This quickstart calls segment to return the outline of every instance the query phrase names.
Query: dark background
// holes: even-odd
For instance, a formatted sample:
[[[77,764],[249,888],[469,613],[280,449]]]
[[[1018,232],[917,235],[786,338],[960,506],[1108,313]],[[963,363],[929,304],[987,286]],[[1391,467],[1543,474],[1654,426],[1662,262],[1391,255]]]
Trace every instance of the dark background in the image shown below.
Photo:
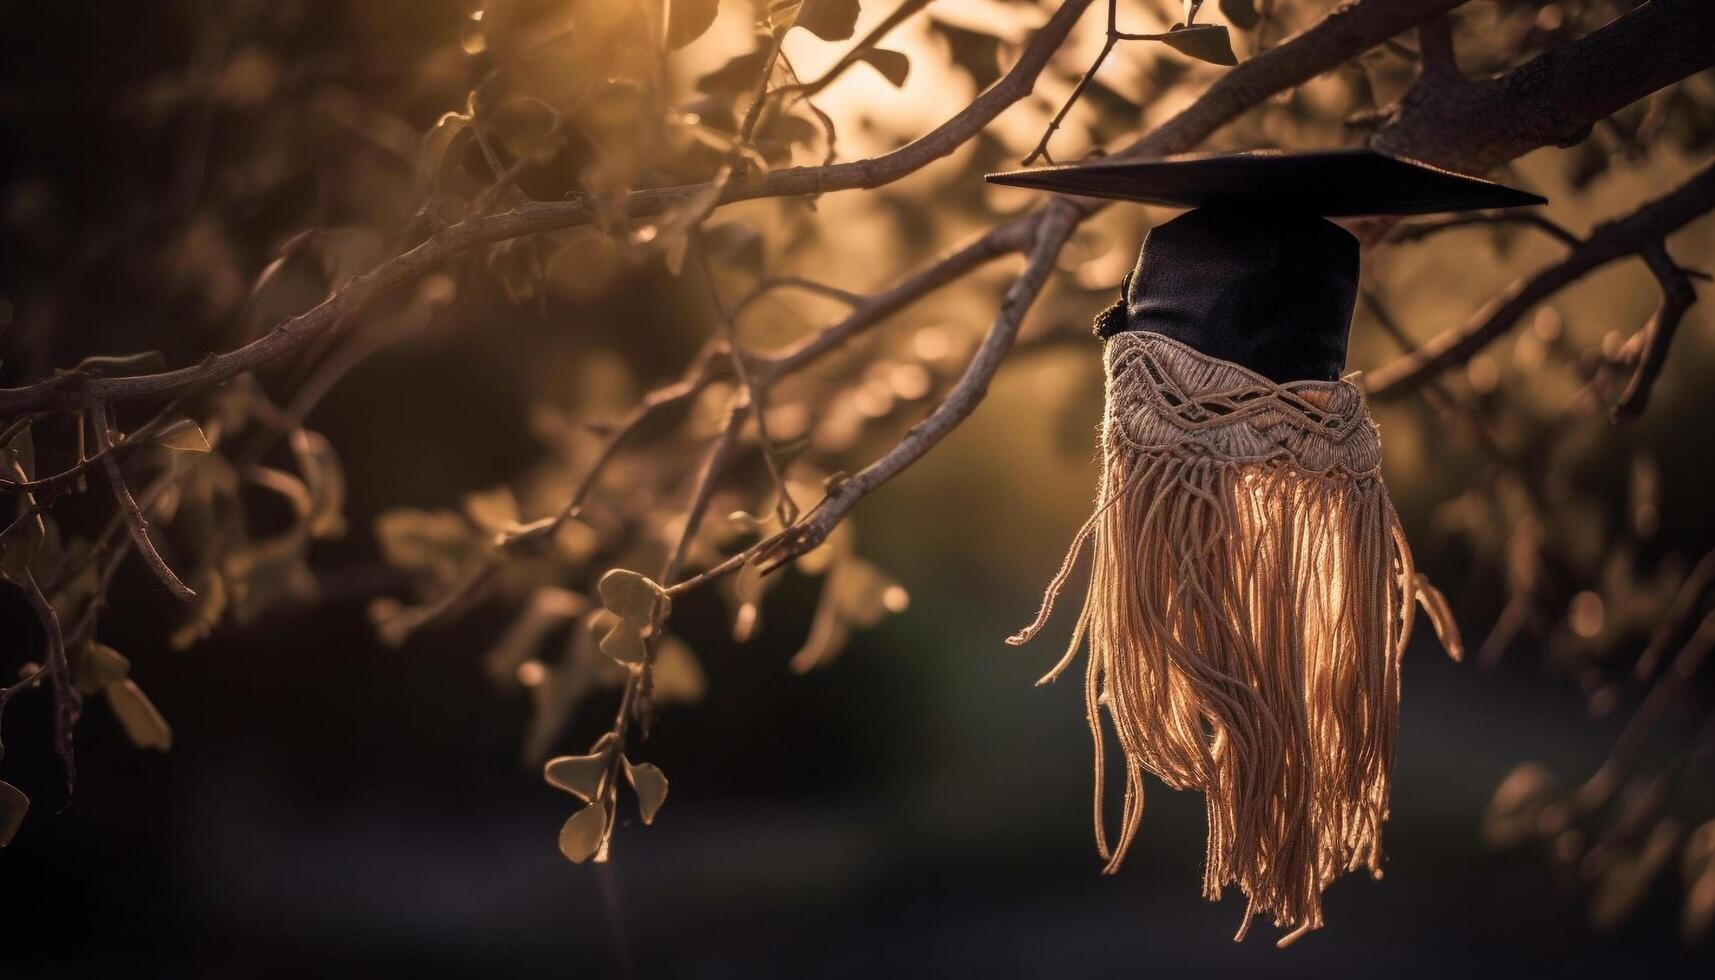
[[[34,818],[0,860],[0,928],[8,973],[213,976],[317,969],[403,976],[618,973],[628,959],[643,976],[914,975],[954,970],[1001,976],[1080,975],[1106,970],[1293,976],[1608,974],[1693,975],[1702,967],[1678,945],[1675,886],[1666,887],[1617,935],[1596,937],[1534,851],[1494,853],[1478,840],[1477,817],[1493,784],[1523,755],[1575,772],[1596,762],[1611,732],[1584,722],[1577,698],[1519,670],[1481,677],[1422,647],[1411,652],[1385,882],[1347,877],[1327,894],[1328,929],[1277,952],[1260,926],[1244,946],[1229,943],[1242,901],[1211,905],[1197,899],[1202,829],[1198,800],[1154,787],[1141,838],[1119,877],[1101,878],[1088,835],[1088,754],[1077,681],[1032,690],[1042,659],[1001,647],[980,579],[944,589],[918,585],[915,611],[857,641],[829,670],[795,679],[783,666],[789,648],[765,639],[752,649],[704,648],[711,689],[703,705],[668,712],[648,748],[673,777],[672,795],[653,828],[621,827],[609,867],[571,866],[553,848],[569,802],[516,762],[524,708],[491,695],[472,655],[487,637],[481,620],[398,652],[377,647],[357,606],[280,621],[179,654],[142,654],[139,672],[179,735],[168,755],[135,752],[100,709],[80,728],[80,790],[70,810]],[[28,733],[46,726],[38,702],[22,701],[8,718],[12,756],[43,760],[31,775],[46,810],[56,772]],[[770,624],[792,637],[789,611]]]
[[[726,645],[718,600],[703,594],[681,603],[674,623],[697,643],[710,683],[702,704],[667,709],[647,750],[672,778],[672,794],[654,827],[621,826],[607,867],[569,865],[553,842],[571,802],[518,760],[528,705],[491,689],[478,660],[505,619],[489,610],[390,651],[375,642],[363,604],[387,584],[367,529],[383,507],[453,505],[464,491],[505,479],[532,459],[515,359],[572,341],[512,312],[387,353],[359,370],[310,421],[347,453],[353,535],[316,553],[330,603],[313,611],[283,611],[177,654],[163,642],[176,611],[134,564],[120,577],[101,638],[123,650],[177,735],[170,754],[136,752],[97,702],[78,731],[79,785],[68,802],[49,745],[45,698],[23,697],[7,710],[5,775],[36,801],[27,825],[0,857],[0,976],[226,976],[255,974],[777,976],[1192,974],[1290,976],[1706,975],[1715,958],[1680,944],[1677,873],[1664,874],[1642,909],[1615,935],[1592,934],[1583,901],[1533,848],[1496,852],[1480,841],[1479,816],[1495,785],[1521,758],[1541,759],[1561,774],[1585,774],[1601,760],[1618,722],[1589,722],[1580,696],[1521,648],[1492,673],[1450,664],[1425,641],[1410,651],[1385,882],[1347,877],[1327,893],[1327,929],[1278,952],[1266,927],[1233,946],[1241,899],[1210,905],[1197,898],[1203,830],[1199,800],[1153,786],[1142,835],[1119,876],[1102,878],[1089,834],[1089,754],[1078,680],[1034,690],[1055,643],[1019,653],[998,641],[1024,618],[1076,518],[987,498],[958,462],[998,433],[979,424],[863,508],[864,552],[912,590],[911,611],[857,638],[834,665],[803,678],[785,668],[807,624],[815,583],[794,577],[773,595],[763,635],[748,648]],[[10,214],[0,280],[9,297],[65,296],[24,361],[7,361],[5,383],[75,360],[64,353],[208,342],[176,326],[182,310],[125,301],[158,215],[137,206],[172,179],[180,135],[125,124],[119,108],[144,80],[192,57],[185,24],[198,4],[8,5],[0,17],[5,73],[3,179],[12,208],[20,186],[51,186],[49,217]],[[367,24],[395,22],[398,48],[444,35],[458,14],[397,4],[352,4],[364,17],[329,17],[302,44],[349,55]],[[668,320],[678,287],[656,269],[617,286],[636,323]],[[1671,490],[1663,524],[1689,542],[1709,537],[1706,497],[1690,479]],[[1089,459],[1034,443],[1019,450],[1016,480],[1047,464],[1083,480]],[[1036,543],[1007,562],[974,544],[1000,516]],[[36,656],[15,595],[4,597],[6,666]],[[604,338],[651,372],[652,345],[623,329]],[[601,700],[574,725],[566,750],[600,730],[611,704]],[[123,230],[119,248],[85,247],[104,222]],[[257,214],[250,243],[263,255],[274,225]],[[1035,397],[1026,384],[1000,384],[997,402]],[[1444,559],[1439,574],[1457,595],[1464,568]],[[426,125],[442,103],[425,94],[413,121]],[[1684,459],[1707,441],[1680,431]],[[597,318],[599,302],[564,319]]]
[[[1539,758],[1559,773],[1585,773],[1601,760],[1618,724],[1590,722],[1573,687],[1545,676],[1526,649],[1491,673],[1451,664],[1427,641],[1410,650],[1385,882],[1348,876],[1327,893],[1328,928],[1278,952],[1266,927],[1233,946],[1242,900],[1200,901],[1201,801],[1154,785],[1140,839],[1118,877],[1102,878],[1089,835],[1090,770],[1079,679],[1032,688],[1055,652],[1052,638],[1023,653],[998,641],[1035,607],[1028,568],[992,567],[934,538],[981,534],[981,516],[957,517],[958,464],[931,461],[869,507],[927,507],[907,517],[939,526],[931,540],[873,519],[865,551],[913,590],[911,610],[858,638],[829,668],[798,678],[785,665],[806,628],[815,582],[795,575],[772,596],[763,635],[749,648],[724,643],[721,602],[708,593],[681,602],[674,623],[697,643],[710,683],[703,703],[667,709],[646,751],[672,778],[671,797],[654,826],[622,825],[608,867],[570,865],[553,840],[572,803],[518,761],[527,703],[492,690],[479,658],[505,620],[486,612],[391,651],[378,645],[362,610],[374,573],[362,530],[320,556],[331,604],[225,630],[184,654],[163,644],[175,611],[143,569],[127,568],[102,636],[132,652],[136,675],[175,727],[176,746],[166,755],[134,751],[97,700],[79,730],[78,795],[61,813],[44,698],[22,698],[6,713],[7,775],[38,801],[29,823],[0,858],[0,948],[8,974],[213,976],[318,970],[409,976],[578,973],[640,976],[1071,975],[1107,970],[1294,976],[1610,974],[1697,975],[1712,959],[1680,945],[1677,874],[1664,874],[1642,909],[1617,935],[1592,935],[1583,903],[1534,848],[1496,852],[1480,841],[1479,816],[1494,786],[1521,758]],[[443,390],[402,380],[483,370],[496,338],[448,338],[378,358],[315,421],[339,445],[389,446],[350,459],[355,529],[382,503],[456,501],[471,473],[412,478],[410,429],[446,403]],[[1021,514],[1043,526],[1034,569],[1044,575],[1070,530],[1062,516]],[[612,703],[600,698],[563,745],[583,745],[605,724]],[[502,418],[515,409],[498,387],[464,391]],[[364,391],[400,391],[397,414],[370,413]]]

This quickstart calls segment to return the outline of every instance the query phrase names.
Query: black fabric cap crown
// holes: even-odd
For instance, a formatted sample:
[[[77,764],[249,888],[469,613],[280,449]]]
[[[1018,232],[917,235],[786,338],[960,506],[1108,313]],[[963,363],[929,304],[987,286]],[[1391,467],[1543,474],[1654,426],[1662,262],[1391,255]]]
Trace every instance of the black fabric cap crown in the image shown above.
[[[1276,381],[1335,380],[1342,374],[1359,273],[1358,240],[1325,217],[1425,213],[1538,204],[1543,198],[1495,183],[1360,149],[1311,153],[1258,152],[1190,155],[1141,161],[1104,162],[989,175],[991,182],[1079,195],[1192,207],[1196,209],[1153,228],[1122,288],[1122,300],[1096,321],[1103,338],[1121,330],[1147,330],[1167,335],[1212,356],[1237,363]]]
[[[1109,329],[1148,330],[1169,336],[1210,355],[1245,366],[1277,382],[1301,380],[1336,380],[1342,372],[1359,277],[1359,242],[1341,227],[1319,217],[1214,207],[1190,211],[1151,229],[1122,291],[1123,321]]]

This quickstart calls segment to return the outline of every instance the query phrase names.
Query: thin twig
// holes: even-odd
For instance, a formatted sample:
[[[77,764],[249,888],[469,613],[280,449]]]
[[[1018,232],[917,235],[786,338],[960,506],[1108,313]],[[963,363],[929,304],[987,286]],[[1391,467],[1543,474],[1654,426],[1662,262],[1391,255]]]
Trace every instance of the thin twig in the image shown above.
[[[1679,641],[1699,612],[1703,601],[1715,585],[1715,548],[1703,556],[1681,584],[1666,613],[1658,623],[1644,652],[1635,665],[1634,673],[1640,680],[1652,677],[1666,657],[1670,646]]]
[[[80,416],[77,431],[79,461],[55,473],[40,478],[19,480],[0,478],[0,492],[30,492],[49,491],[75,480],[87,472],[90,466],[105,459],[109,453],[126,449],[146,441],[176,418],[176,410],[185,397],[181,396],[171,401],[151,418],[130,433],[124,446],[114,447],[87,455],[83,450],[84,430]],[[0,438],[0,448],[8,441]]]
[[[139,552],[156,576],[176,598],[186,601],[195,598],[196,593],[183,583],[161,556],[148,536],[148,523],[145,515],[128,488],[117,459],[112,453],[113,443],[106,406],[98,401],[90,400],[88,408],[95,436],[98,455],[102,455],[102,463],[112,490]]]
[[[1369,373],[1364,380],[1369,396],[1380,401],[1401,396],[1447,369],[1465,363],[1511,329],[1539,303],[1598,268],[1619,259],[1644,253],[1673,232],[1715,207],[1715,163],[1704,167],[1679,187],[1622,217],[1602,224],[1560,260],[1520,280],[1490,302],[1465,325],[1443,333],[1413,353]]]
[[[565,503],[549,522],[530,527],[508,538],[506,543],[516,545],[552,536],[567,521],[575,517],[607,465],[642,425],[667,408],[685,402],[699,394],[715,379],[714,368],[724,350],[722,345],[710,344],[701,350],[678,380],[650,391],[625,417],[608,432],[594,460]]]
[[[55,697],[55,745],[64,767],[68,795],[75,783],[76,771],[73,743],[74,732],[81,705],[81,699],[74,682],[57,611],[39,585],[32,570],[26,565],[23,570],[24,590],[43,630],[46,646],[44,669],[53,686]]]
[[[1050,122],[1036,145],[1022,161],[1025,166],[1030,166],[1040,159],[1044,159],[1051,164],[1055,163],[1049,151],[1049,142],[1109,54],[1121,39],[1117,34],[1109,33],[1100,52]]]
[[[1117,28],[1117,0],[1108,0],[1104,44],[1101,50],[1050,122],[1034,148],[1022,161],[1025,166],[1029,166],[1039,159],[1046,159],[1050,164],[1054,162],[1049,152],[1049,143],[1053,135],[1111,52],[1122,38]]]
[[[848,70],[863,60],[863,55],[873,50],[885,36],[911,16],[929,5],[935,0],[905,0],[847,51],[824,73],[811,81],[778,87],[768,94],[770,98],[782,98],[795,95],[807,97],[816,95],[841,77]]]
[[[1579,812],[1589,812],[1604,803],[1623,783],[1638,761],[1649,736],[1659,724],[1715,648],[1715,611],[1706,618],[1671,663],[1670,668],[1657,679],[1643,703],[1626,725],[1603,765],[1580,788],[1573,798]]]
[[[1026,267],[1009,288],[987,335],[959,380],[925,420],[913,426],[892,449],[853,476],[835,482],[822,500],[804,519],[773,536],[759,548],[756,558],[766,573],[817,547],[863,497],[908,467],[959,425],[985,397],[989,383],[1015,340],[1024,317],[1045,284],[1064,245],[1078,223],[1077,209],[1068,199],[1057,198],[1042,211]]]
[[[1476,225],[1498,225],[1519,224],[1542,232],[1569,248],[1579,247],[1583,242],[1574,233],[1543,215],[1533,211],[1503,211],[1499,212],[1467,212],[1419,222],[1394,224],[1382,237],[1383,242],[1394,244],[1415,242],[1447,230]]]
[[[777,290],[789,288],[797,289],[837,300],[849,307],[860,306],[865,300],[866,296],[828,284],[802,277],[786,276],[764,278],[748,293],[733,305],[731,312],[734,318],[742,315],[751,305]]]
[[[722,333],[734,372],[744,392],[757,433],[764,462],[775,488],[777,513],[783,525],[789,525],[797,519],[799,509],[784,478],[775,451],[775,444],[768,431],[766,416],[766,387],[757,383],[748,365],[748,356],[739,345],[734,316],[721,298],[700,232],[694,234],[693,244],[702,277],[715,310],[717,323]]]
[[[843,319],[815,335],[784,351],[758,357],[758,375],[767,381],[792,373],[839,347],[924,295],[958,279],[993,259],[1019,251],[1029,243],[1042,214],[1039,210],[997,226],[966,245],[948,253],[887,289],[861,299]]]
[[[466,215],[478,215],[486,213],[493,202],[499,195],[512,190],[525,169],[535,162],[537,155],[559,137],[562,126],[562,114],[545,100],[531,98],[531,101],[543,107],[549,114],[549,124],[531,147],[503,169],[497,169],[495,181],[479,193],[472,201]],[[493,166],[499,162],[492,160],[493,155],[485,140],[481,143]],[[473,118],[473,132],[481,136],[482,130]]]
[[[1690,276],[1668,255],[1664,242],[1658,241],[1644,246],[1640,254],[1658,282],[1662,295],[1660,304],[1642,331],[1642,346],[1633,375],[1611,414],[1617,420],[1636,417],[1645,410],[1655,383],[1666,363],[1669,348],[1686,312],[1696,301],[1696,292]]]

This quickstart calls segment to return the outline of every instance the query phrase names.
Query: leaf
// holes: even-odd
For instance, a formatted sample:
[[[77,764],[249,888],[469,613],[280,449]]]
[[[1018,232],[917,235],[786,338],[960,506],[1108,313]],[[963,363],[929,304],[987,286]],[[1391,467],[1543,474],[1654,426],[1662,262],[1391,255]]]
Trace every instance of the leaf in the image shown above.
[[[1698,826],[1688,837],[1682,852],[1682,868],[1685,880],[1686,894],[1682,916],[1682,933],[1688,942],[1695,944],[1705,941],[1715,920],[1715,819]]]
[[[344,473],[337,454],[330,441],[318,433],[298,428],[291,436],[291,446],[312,502],[305,524],[309,534],[318,539],[340,537],[345,531],[344,511],[346,492]]]
[[[698,701],[703,697],[706,687],[706,677],[696,655],[684,642],[668,634],[660,640],[655,653],[653,671],[653,697],[657,703],[690,703]]]
[[[535,591],[518,616],[483,657],[484,667],[496,682],[504,684],[515,680],[519,666],[537,655],[541,643],[549,634],[585,611],[588,604],[581,595],[555,586],[543,586]]]
[[[288,603],[308,603],[318,595],[319,585],[307,562],[308,543],[296,535],[286,535],[235,548],[226,558],[223,570],[228,587],[232,614],[235,621],[242,624],[252,622],[266,610]]]
[[[930,18],[930,31],[939,35],[948,43],[954,63],[970,75],[979,90],[986,89],[1001,76],[999,61],[1000,38],[989,34],[970,30],[936,18]]]
[[[817,124],[806,117],[786,112],[781,112],[771,117],[756,135],[756,142],[763,153],[765,159],[772,163],[789,159],[790,148],[794,145],[811,146],[823,131]]]
[[[250,468],[245,476],[252,482],[277,494],[290,504],[296,519],[301,522],[307,519],[313,507],[313,499],[307,486],[295,475],[267,466],[257,465]]]
[[[765,242],[763,236],[752,227],[738,222],[725,222],[704,227],[701,242],[710,255],[721,259],[726,263],[756,276],[762,275],[765,256]]]
[[[611,736],[606,736],[595,745],[596,752],[581,756],[562,756],[551,759],[544,765],[544,779],[551,785],[573,795],[586,802],[594,799],[598,794],[603,780],[611,765],[613,753]]]
[[[574,863],[583,863],[595,855],[601,846],[607,823],[605,806],[599,804],[590,804],[577,812],[563,824],[559,837],[559,846],[562,853]]]
[[[1715,918],[1715,873],[1706,873],[1689,883],[1682,916],[1682,932],[1687,942],[1696,945],[1706,941]]]
[[[578,706],[589,693],[599,687],[620,687],[630,675],[628,669],[598,651],[596,641],[596,623],[613,615],[603,610],[599,610],[574,627],[563,654],[540,682],[530,688],[534,711],[524,745],[524,758],[535,761],[546,757],[559,735],[572,720]]]
[[[805,28],[825,40],[845,40],[853,35],[861,6],[859,0],[773,0],[768,9],[767,20],[777,29]]]
[[[718,13],[719,0],[670,0],[666,36],[667,47],[671,50],[676,50],[687,45],[705,33],[715,20]]]
[[[826,587],[833,592],[832,598],[842,618],[852,625],[862,628],[874,626],[889,612],[902,611],[909,600],[904,590],[891,580],[874,564],[860,558],[852,557],[847,560],[836,573],[830,576]]]
[[[164,752],[171,748],[172,734],[170,727],[153,704],[136,684],[128,679],[123,679],[104,688],[109,704],[133,744],[140,749],[153,749]]]
[[[576,565],[582,565],[592,558],[601,545],[600,536],[593,528],[577,519],[563,521],[554,533],[553,544],[556,551],[562,558]]]
[[[1682,872],[1687,881],[1702,876],[1715,874],[1715,820],[1710,820],[1695,828],[1687,837],[1682,853]]]
[[[663,617],[668,603],[665,591],[656,583],[639,573],[625,569],[612,569],[598,582],[598,591],[607,610],[617,616],[618,620],[600,642],[600,649],[614,659],[627,664],[643,663],[647,656],[646,637],[657,621],[658,609]]]
[[[167,448],[185,452],[206,453],[211,452],[211,447],[201,428],[194,420],[187,418],[179,418],[168,424],[153,437],[153,441]]]
[[[1148,36],[1154,40],[1158,40],[1186,56],[1209,63],[1227,66],[1237,65],[1238,61],[1232,50],[1227,28],[1219,25],[1195,25],[1187,27],[1180,27],[1167,33]]]
[[[0,779],[0,848],[7,846],[14,837],[24,821],[30,805],[28,796],[9,783]]]
[[[191,579],[196,595],[186,612],[185,621],[171,634],[170,644],[174,650],[184,650],[208,636],[219,623],[226,610],[228,600],[224,576],[213,568],[193,575]]]
[[[645,825],[652,824],[654,817],[665,800],[668,792],[668,782],[662,771],[656,766],[648,763],[634,765],[627,759],[623,759],[627,778],[638,798],[640,813]]]
[[[1482,835],[1491,846],[1504,847],[1522,842],[1537,831],[1540,815],[1557,786],[1553,776],[1541,763],[1525,762],[1517,766],[1498,786],[1483,816]]]
[[[666,599],[666,591],[646,576],[630,570],[615,568],[606,573],[598,584],[598,591],[605,607],[623,618],[641,620],[650,620],[654,617],[656,605]]]
[[[601,650],[609,656],[622,663],[634,664],[643,663],[647,656],[647,649],[643,633],[644,626],[633,620],[622,617],[603,638],[599,645]]]
[[[463,517],[449,510],[426,511],[411,509],[397,509],[382,513],[375,521],[375,534],[389,563],[406,571],[427,574],[446,581],[456,578],[458,571],[480,555],[478,536]]]
[[[1223,15],[1229,24],[1242,30],[1249,30],[1256,27],[1261,18],[1253,0],[1220,0],[1219,7]]]
[[[1625,922],[1649,893],[1651,886],[1671,856],[1678,842],[1680,827],[1674,820],[1663,820],[1653,826],[1642,846],[1635,850],[1629,848],[1611,855],[1598,880],[1589,906],[1592,925],[1599,932],[1610,932]]]
[[[695,85],[698,91],[714,95],[734,95],[754,88],[765,65],[769,51],[766,36],[758,39],[758,46],[750,52],[736,56],[714,71],[700,77]]]
[[[0,574],[10,580],[22,582],[26,570],[48,542],[51,525],[44,514],[38,512],[35,517],[24,522],[17,534],[0,538]],[[9,478],[22,482],[32,480],[36,474],[32,427],[26,426],[0,452],[0,472]],[[11,498],[14,502],[5,523],[9,525],[15,517],[21,516],[37,505],[35,495],[28,492],[21,492]]]
[[[896,88],[903,87],[907,80],[910,69],[910,60],[904,53],[885,48],[870,48],[860,54],[860,59],[870,64]]]
[[[1417,598],[1427,613],[1438,639],[1452,660],[1456,662],[1463,662],[1465,650],[1459,629],[1449,604],[1442,592],[1430,582],[1426,575],[1417,572],[1415,579]]]
[[[464,113],[448,112],[440,117],[424,137],[418,163],[420,177],[425,184],[432,185],[442,170],[442,161],[446,157],[456,138],[465,132],[472,116]]]
[[[498,534],[513,528],[518,524],[520,515],[518,504],[510,488],[500,486],[490,490],[473,492],[465,496],[463,504],[464,512],[477,526],[492,534]]]
[[[729,579],[725,593],[734,607],[732,634],[735,642],[746,643],[753,637],[759,624],[762,598],[775,579],[764,575],[759,564],[752,561],[745,563],[736,574]]]
[[[74,673],[77,689],[84,695],[92,695],[127,677],[131,666],[128,659],[109,646],[93,642],[85,645],[78,659]]]
[[[657,247],[662,255],[664,264],[672,276],[676,278],[681,274],[685,257],[688,251],[689,241],[689,230],[687,226],[675,224],[656,240]]]

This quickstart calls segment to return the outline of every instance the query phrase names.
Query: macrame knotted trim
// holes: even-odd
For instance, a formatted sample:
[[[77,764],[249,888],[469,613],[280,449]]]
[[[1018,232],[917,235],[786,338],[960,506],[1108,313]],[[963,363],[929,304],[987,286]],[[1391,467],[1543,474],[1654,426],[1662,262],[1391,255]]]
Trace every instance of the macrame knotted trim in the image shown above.
[[[1250,899],[1239,936],[1258,913],[1291,930],[1282,944],[1322,924],[1321,892],[1336,876],[1364,867],[1378,877],[1398,714],[1400,655],[1411,630],[1416,599],[1424,598],[1444,638],[1454,635],[1437,593],[1419,576],[1381,477],[1379,437],[1357,386],[1349,381],[1278,383],[1154,333],[1122,332],[1107,340],[1102,489],[1094,514],[1079,532],[1033,623],[1008,642],[1025,643],[1042,628],[1086,541],[1094,542],[1090,588],[1066,654],[1042,682],[1057,678],[1089,639],[1085,709],[1096,749],[1095,822],[1098,851],[1116,872],[1142,821],[1146,770],[1173,788],[1200,790],[1207,798],[1208,828],[1203,892],[1213,900],[1231,883]],[[1103,807],[1103,707],[1125,755],[1126,787],[1119,832],[1110,844]]]

